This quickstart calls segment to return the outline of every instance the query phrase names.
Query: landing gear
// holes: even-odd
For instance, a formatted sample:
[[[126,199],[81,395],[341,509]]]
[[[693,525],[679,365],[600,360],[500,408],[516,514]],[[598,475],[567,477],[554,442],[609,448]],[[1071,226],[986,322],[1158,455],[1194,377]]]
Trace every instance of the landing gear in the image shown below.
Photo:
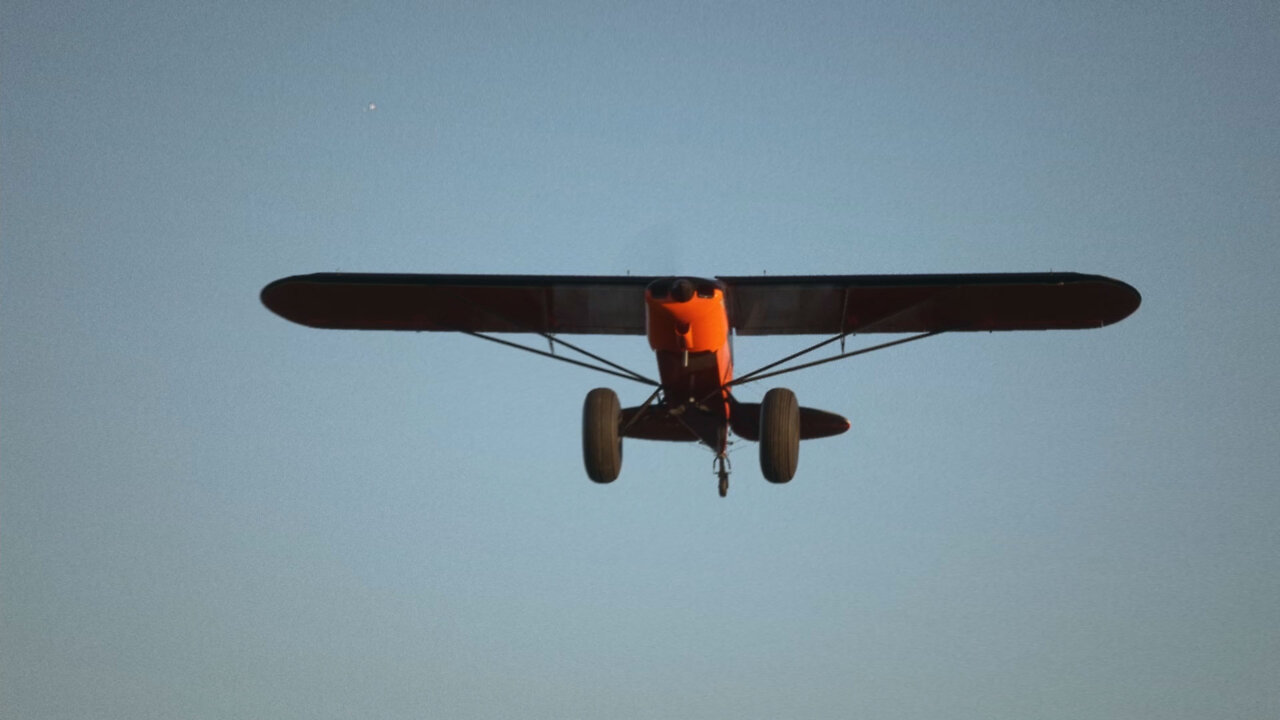
[[[768,482],[779,484],[789,482],[793,477],[797,469],[800,433],[799,407],[793,392],[784,388],[774,388],[767,392],[761,405],[759,437],[761,470]]]
[[[727,455],[721,454],[715,458],[716,471],[719,481],[719,496],[724,499],[727,495],[729,484],[729,465]]]
[[[583,456],[587,474],[594,482],[603,484],[613,482],[619,476],[622,459],[622,450],[620,430],[621,412],[619,401],[615,392],[608,388],[596,388],[589,392],[584,403],[583,418]]]

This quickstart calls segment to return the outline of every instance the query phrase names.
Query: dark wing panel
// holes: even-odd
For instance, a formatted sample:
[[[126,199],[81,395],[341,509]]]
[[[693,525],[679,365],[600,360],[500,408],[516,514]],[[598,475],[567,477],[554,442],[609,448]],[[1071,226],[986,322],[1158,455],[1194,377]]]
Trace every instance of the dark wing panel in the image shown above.
[[[1120,321],[1138,308],[1141,295],[1126,283],[1102,276],[1071,273],[720,277],[728,290],[731,322],[737,333],[745,335],[788,334],[890,333],[963,331],[1075,329],[1098,327]]]
[[[261,292],[262,303],[275,313],[291,321],[316,328],[373,330],[578,333],[587,334],[643,334],[645,330],[644,289],[653,277],[511,275],[441,275],[322,273],[283,278],[268,285]]]

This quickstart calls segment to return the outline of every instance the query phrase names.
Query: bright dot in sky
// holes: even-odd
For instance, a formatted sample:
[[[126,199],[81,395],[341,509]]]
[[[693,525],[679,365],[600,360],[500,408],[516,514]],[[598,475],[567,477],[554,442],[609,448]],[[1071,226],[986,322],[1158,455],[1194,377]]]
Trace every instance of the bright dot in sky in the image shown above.
[[[372,102],[369,102],[366,107],[366,111],[376,111],[377,107],[376,103]]]

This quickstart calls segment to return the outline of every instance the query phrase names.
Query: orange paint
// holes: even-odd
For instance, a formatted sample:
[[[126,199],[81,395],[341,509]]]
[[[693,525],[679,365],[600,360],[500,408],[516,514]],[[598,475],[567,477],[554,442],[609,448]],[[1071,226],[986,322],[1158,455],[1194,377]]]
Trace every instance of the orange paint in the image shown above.
[[[686,302],[660,301],[647,298],[647,325],[646,330],[651,348],[655,350],[675,350],[695,352],[715,352],[728,342],[729,326],[722,293],[718,289],[714,298],[696,297]]]
[[[646,292],[646,332],[651,348],[656,352],[662,384],[669,400],[677,403],[706,401],[707,408],[728,417],[728,392],[722,388],[732,377],[732,359],[729,322],[723,289],[714,281],[681,278],[655,282]]]

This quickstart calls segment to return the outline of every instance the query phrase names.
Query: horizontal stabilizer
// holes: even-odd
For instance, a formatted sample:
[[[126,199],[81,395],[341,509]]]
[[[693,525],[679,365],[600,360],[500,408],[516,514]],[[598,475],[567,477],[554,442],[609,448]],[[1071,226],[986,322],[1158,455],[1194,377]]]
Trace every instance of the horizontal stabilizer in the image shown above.
[[[834,436],[845,432],[851,427],[847,419],[837,414],[813,408],[801,407],[799,411],[800,417],[800,440],[806,440]],[[754,441],[759,441],[760,413],[760,403],[749,403],[735,402],[731,407],[731,428],[734,434],[744,439]]]

